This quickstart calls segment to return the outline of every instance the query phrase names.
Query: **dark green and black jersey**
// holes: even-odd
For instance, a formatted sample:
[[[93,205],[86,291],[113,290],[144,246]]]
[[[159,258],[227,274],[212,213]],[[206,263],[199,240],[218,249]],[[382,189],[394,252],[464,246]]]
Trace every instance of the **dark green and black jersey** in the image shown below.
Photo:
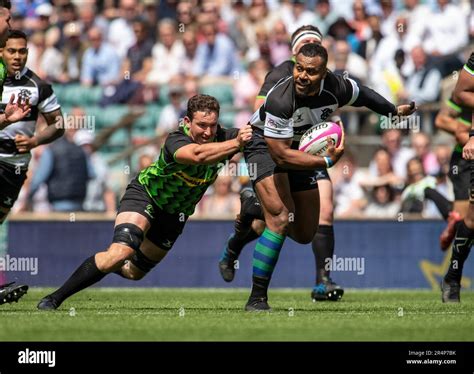
[[[196,205],[201,199],[207,189],[215,180],[223,162],[211,165],[187,165],[178,163],[175,158],[177,150],[182,147],[194,143],[188,134],[188,129],[182,125],[178,130],[170,134],[162,148],[158,160],[147,168],[141,171],[138,177],[138,181],[144,186],[150,196],[159,208],[170,214],[177,214],[182,213],[188,216],[192,215]],[[237,137],[238,129],[231,129],[227,130],[223,129],[219,126],[214,142],[220,142],[232,139]]]

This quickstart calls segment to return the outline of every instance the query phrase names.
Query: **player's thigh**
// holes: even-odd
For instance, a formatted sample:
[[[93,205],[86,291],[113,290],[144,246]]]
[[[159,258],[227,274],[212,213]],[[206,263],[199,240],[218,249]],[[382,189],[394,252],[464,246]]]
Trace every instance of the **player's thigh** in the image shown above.
[[[163,249],[151,242],[149,239],[145,238],[140,248],[140,253],[136,253],[131,257],[130,261],[126,262],[122,267],[122,274],[127,278],[133,280],[139,280],[143,278],[153,268],[167,255],[169,251]]]
[[[157,207],[144,187],[134,178],[128,185],[119,205],[118,212],[115,222],[115,228],[120,225],[128,224],[129,225],[135,225],[144,232],[145,232],[149,229],[154,218],[154,212]]]
[[[160,247],[149,240],[146,237],[140,248],[141,251],[143,255],[144,255],[149,259],[153,261],[158,263],[159,262],[169,253],[169,250],[166,250]]]
[[[332,225],[334,220],[333,189],[332,183],[330,179],[318,179],[319,197],[320,205],[320,209],[319,224],[324,225]]]

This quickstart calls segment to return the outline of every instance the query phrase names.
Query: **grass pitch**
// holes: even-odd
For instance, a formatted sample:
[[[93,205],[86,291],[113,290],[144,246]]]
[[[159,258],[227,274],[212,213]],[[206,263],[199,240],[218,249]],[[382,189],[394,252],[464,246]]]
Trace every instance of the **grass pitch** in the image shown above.
[[[243,310],[249,290],[204,289],[92,289],[79,293],[68,300],[55,312],[37,311],[36,306],[38,300],[52,290],[32,288],[18,303],[0,305],[0,341],[474,341],[474,291],[464,291],[461,296],[462,304],[441,304],[439,292],[425,291],[368,291],[348,290],[340,302],[311,302],[308,290],[271,290],[269,302],[274,311],[267,313],[248,313]]]

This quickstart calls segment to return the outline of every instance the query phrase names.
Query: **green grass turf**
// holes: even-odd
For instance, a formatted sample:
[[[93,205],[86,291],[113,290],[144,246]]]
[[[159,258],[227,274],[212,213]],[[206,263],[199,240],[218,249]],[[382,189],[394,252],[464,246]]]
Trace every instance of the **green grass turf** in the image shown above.
[[[50,290],[40,289],[31,289],[19,302],[0,306],[0,341],[263,341],[269,340],[278,341],[474,341],[474,291],[463,291],[461,304],[441,304],[439,292],[425,291],[370,291],[348,290],[340,302],[311,302],[308,290],[271,290],[269,302],[273,309],[271,313],[249,313],[242,310],[248,296],[248,290],[198,289],[91,289],[75,295],[54,312],[37,311],[36,307],[37,301]]]

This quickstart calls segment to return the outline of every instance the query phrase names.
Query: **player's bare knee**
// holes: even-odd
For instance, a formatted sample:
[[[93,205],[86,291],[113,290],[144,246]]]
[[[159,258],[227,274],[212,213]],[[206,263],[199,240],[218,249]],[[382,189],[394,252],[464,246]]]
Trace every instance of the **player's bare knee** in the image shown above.
[[[265,221],[254,219],[251,226],[252,226],[252,228],[258,235],[262,235],[262,234],[265,229]]]
[[[289,213],[287,209],[283,207],[283,208],[277,211],[272,212],[272,213],[268,220],[268,225],[270,229],[275,230],[280,234],[286,234],[288,230],[289,224]]]
[[[126,260],[130,258],[133,254],[133,250],[130,248],[119,244],[113,243],[106,252],[99,253],[96,257],[97,267],[103,272],[107,273],[116,271],[120,269],[124,264]]]

